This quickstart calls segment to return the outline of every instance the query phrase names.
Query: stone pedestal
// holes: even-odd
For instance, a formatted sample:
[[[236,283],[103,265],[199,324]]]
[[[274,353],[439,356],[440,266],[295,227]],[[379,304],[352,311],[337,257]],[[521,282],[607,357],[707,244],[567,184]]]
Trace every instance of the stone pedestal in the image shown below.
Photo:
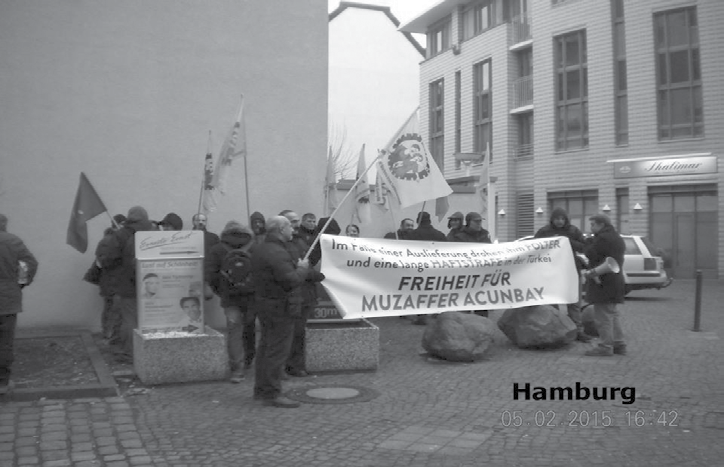
[[[306,367],[309,372],[350,371],[372,371],[377,369],[379,361],[379,328],[366,319],[351,321],[347,321],[340,323],[316,323],[312,321],[308,322],[306,329]]]
[[[212,328],[205,326],[205,334],[190,335],[151,333],[142,334],[139,330],[134,330],[134,368],[137,376],[145,384],[159,384],[218,380],[225,379],[228,375],[228,359],[225,336]]]

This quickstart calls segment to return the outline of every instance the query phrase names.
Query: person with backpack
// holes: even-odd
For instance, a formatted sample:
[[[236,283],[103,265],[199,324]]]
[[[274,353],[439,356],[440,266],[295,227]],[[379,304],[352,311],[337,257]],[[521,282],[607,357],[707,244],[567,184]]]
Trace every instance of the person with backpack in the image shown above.
[[[251,274],[251,251],[255,245],[253,230],[233,220],[228,222],[221,233],[220,242],[213,246],[205,260],[205,270],[206,280],[215,294],[219,296],[226,317],[227,335],[227,350],[231,372],[229,380],[233,383],[240,383],[245,377],[246,372],[250,369],[256,353],[256,313],[254,305],[254,286]]]

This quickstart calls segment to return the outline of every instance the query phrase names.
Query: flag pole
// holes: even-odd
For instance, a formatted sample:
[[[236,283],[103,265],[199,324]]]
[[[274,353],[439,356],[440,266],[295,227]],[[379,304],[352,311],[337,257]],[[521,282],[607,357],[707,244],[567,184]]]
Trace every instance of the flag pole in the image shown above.
[[[304,257],[303,260],[307,260],[310,254],[315,247],[319,241],[323,232],[325,232],[327,228],[331,222],[337,212],[343,204],[355,190],[356,187],[364,177],[367,173],[377,162],[381,156],[381,152],[369,165],[363,173],[356,179],[354,184],[348,191],[335,209],[317,235],[313,243],[311,244]]]
[[[202,203],[204,191],[205,190],[206,174],[205,169],[202,175],[202,180],[200,190],[197,214],[201,214]],[[208,133],[207,150],[207,154],[211,153],[212,137],[212,133],[210,129]]]
[[[250,207],[249,193],[248,172],[247,162],[248,150],[245,153],[243,158],[244,162],[244,176],[245,190],[246,200],[247,218],[250,218],[251,214]],[[242,92],[241,97],[241,102],[239,112],[237,116],[237,121],[241,121],[243,113],[244,103],[244,95]],[[246,145],[246,129],[244,124],[244,129],[245,147]]]

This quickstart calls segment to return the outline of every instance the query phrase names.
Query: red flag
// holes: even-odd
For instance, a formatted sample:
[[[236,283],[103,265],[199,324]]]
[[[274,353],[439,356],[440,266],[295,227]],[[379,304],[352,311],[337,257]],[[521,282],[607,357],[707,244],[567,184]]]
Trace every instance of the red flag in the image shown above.
[[[89,181],[83,172],[81,172],[79,185],[70,218],[67,234],[67,238],[66,243],[82,253],[86,253],[88,241],[87,221],[107,211],[106,207]]]

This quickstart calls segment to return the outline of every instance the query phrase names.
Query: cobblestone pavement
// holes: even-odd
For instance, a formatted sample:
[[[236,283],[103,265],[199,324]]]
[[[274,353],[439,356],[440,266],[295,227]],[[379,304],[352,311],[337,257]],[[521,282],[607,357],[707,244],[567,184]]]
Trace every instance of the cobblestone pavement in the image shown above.
[[[518,350],[501,334],[487,360],[472,364],[452,364],[426,358],[420,345],[424,328],[394,317],[373,320],[381,329],[380,367],[377,372],[318,376],[287,381],[287,388],[324,385],[351,385],[371,388],[381,393],[375,400],[351,404],[303,404],[299,409],[282,409],[264,406],[252,399],[251,380],[237,385],[221,382],[152,387],[145,393],[114,398],[5,403],[0,406],[0,465],[22,466],[336,466],[587,466],[591,465],[672,466],[720,466],[724,457],[724,366],[720,365],[724,349],[724,281],[705,281],[700,332],[692,332],[695,282],[678,280],[666,290],[633,292],[624,307],[629,355],[604,358],[582,357],[583,352],[594,344],[575,343],[563,349],[542,351]],[[627,387],[635,389],[635,402],[624,405],[620,392],[615,400],[513,400],[513,383],[538,387]]]

